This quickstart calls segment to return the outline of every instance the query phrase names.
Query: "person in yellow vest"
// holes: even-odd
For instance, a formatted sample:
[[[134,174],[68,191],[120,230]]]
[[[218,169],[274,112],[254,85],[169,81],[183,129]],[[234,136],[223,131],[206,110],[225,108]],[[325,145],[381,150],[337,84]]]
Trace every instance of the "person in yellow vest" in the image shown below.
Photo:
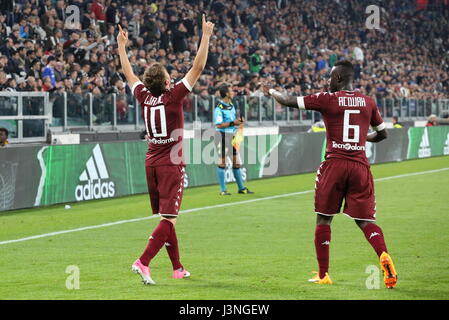
[[[324,123],[321,119],[320,121],[316,121],[308,131],[309,133],[312,132],[325,132],[326,130]]]
[[[8,139],[9,132],[8,131],[6,128],[0,128],[0,147],[5,147],[9,144]]]
[[[392,118],[393,128],[403,128],[403,125],[398,121],[398,117],[397,116],[393,116]]]

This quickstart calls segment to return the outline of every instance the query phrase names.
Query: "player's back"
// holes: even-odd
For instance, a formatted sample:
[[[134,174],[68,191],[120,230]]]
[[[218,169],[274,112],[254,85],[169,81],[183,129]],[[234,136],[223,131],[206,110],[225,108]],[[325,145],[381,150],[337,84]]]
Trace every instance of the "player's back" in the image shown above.
[[[332,93],[320,93],[304,97],[302,101],[297,102],[303,104],[305,108],[318,111],[322,114],[326,129],[326,136],[327,140],[326,151],[326,159],[335,158],[342,158],[363,163],[369,165],[368,161],[365,154],[365,144],[370,125],[374,127],[384,126],[381,116],[373,99],[364,95],[358,91],[340,91]]]
[[[172,88],[166,91],[160,96],[153,96],[149,90],[140,82],[136,83],[132,89],[134,95],[142,106],[142,114],[148,138],[149,144],[146,160],[146,166],[184,165],[183,156],[183,141],[184,115],[182,106],[182,102],[186,95],[190,92],[191,88],[184,78]]]

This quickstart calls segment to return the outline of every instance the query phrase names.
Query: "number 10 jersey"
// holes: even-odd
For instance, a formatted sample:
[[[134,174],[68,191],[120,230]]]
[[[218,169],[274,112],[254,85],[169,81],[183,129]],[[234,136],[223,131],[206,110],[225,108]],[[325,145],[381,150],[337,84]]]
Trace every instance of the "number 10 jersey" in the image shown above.
[[[188,82],[185,78],[158,97],[153,96],[140,80],[134,84],[131,90],[133,94],[142,107],[142,115],[147,133],[148,147],[148,151],[146,157],[146,166],[149,167],[180,165],[184,166],[183,149],[184,116],[182,102],[185,97],[193,90]]]

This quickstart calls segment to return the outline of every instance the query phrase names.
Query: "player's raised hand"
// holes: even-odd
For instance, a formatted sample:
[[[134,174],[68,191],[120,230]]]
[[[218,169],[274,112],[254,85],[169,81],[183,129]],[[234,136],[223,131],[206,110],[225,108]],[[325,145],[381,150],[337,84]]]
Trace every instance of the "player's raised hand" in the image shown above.
[[[203,34],[207,36],[211,36],[213,32],[214,24],[211,22],[206,21],[206,18],[204,13],[202,16],[202,30]]]
[[[118,26],[119,30],[117,37],[117,42],[119,46],[126,46],[126,45],[128,41],[128,34],[127,30],[126,33],[119,24]]]

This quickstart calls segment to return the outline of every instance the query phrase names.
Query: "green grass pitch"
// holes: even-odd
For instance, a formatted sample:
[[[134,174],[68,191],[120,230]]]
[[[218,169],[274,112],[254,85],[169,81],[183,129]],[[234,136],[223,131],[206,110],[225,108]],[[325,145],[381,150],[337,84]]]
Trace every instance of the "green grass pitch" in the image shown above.
[[[353,221],[342,215],[335,218],[332,227],[330,273],[335,285],[321,286],[305,281],[317,267],[313,242],[315,218],[312,192],[233,205],[204,209],[180,215],[177,226],[182,262],[192,274],[190,279],[171,279],[171,265],[164,247],[152,263],[152,274],[157,286],[144,286],[137,275],[130,271],[131,264],[141,253],[158,219],[150,219],[12,243],[0,244],[0,299],[287,299],[449,299],[449,170],[417,175],[407,174],[449,167],[449,156],[428,159],[378,165],[372,167],[375,179],[392,176],[407,175],[375,183],[379,224],[383,229],[390,252],[394,260],[399,276],[397,288],[388,291],[380,282],[380,289],[368,289],[366,285],[370,265],[378,266],[377,256]],[[0,242],[53,232],[149,216],[149,202],[146,194],[124,198],[76,203],[68,211],[61,205],[43,208],[0,213]],[[219,197],[217,186],[193,188],[185,191],[182,209],[184,210],[310,190],[314,187],[314,173],[248,182],[248,187],[257,193],[253,195],[237,195],[235,185],[229,185],[230,197]],[[72,290],[66,289],[66,267],[76,265],[80,271],[80,289]]]

